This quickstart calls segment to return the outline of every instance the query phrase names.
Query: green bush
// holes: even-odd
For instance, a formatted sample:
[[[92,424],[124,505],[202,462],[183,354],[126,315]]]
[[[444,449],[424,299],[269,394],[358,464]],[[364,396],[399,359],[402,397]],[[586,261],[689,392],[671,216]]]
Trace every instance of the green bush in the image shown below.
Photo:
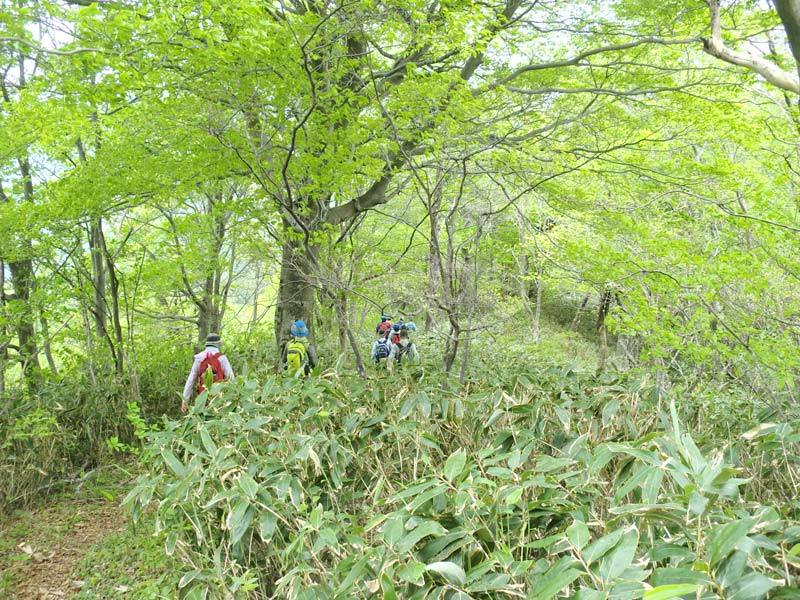
[[[155,500],[157,530],[165,536],[166,553],[178,556],[188,568],[179,585],[183,597],[367,598],[380,594],[385,598],[550,598],[568,592],[576,598],[764,597],[771,589],[787,585],[800,553],[800,526],[747,494],[748,481],[711,446],[702,451],[681,427],[678,410],[659,412],[645,381],[544,368],[534,373],[521,372],[464,395],[443,391],[441,382],[394,379],[366,382],[327,376],[307,382],[277,378],[217,386],[199,397],[186,419],[165,422],[163,431],[152,433],[142,460],[148,468],[126,499],[136,519]]]

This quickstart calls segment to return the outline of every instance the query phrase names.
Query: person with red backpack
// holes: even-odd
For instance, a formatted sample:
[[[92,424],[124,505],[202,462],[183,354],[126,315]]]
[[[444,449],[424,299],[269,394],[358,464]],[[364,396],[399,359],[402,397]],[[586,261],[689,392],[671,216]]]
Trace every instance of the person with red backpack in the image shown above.
[[[188,409],[188,402],[196,385],[196,391],[198,395],[205,390],[207,372],[211,377],[214,383],[225,380],[234,380],[234,373],[227,357],[220,352],[221,338],[217,333],[211,333],[206,337],[205,350],[195,355],[193,365],[186,382],[183,394],[183,401],[181,405],[181,411],[185,413]]]
[[[391,317],[384,314],[381,317],[381,321],[376,327],[376,334],[386,335],[392,328],[392,324]]]

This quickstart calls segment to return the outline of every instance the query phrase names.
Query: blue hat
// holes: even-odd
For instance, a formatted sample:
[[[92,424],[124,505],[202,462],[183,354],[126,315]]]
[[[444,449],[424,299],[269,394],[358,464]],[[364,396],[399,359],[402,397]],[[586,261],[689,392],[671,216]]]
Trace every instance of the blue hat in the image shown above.
[[[290,332],[292,336],[297,337],[306,337],[308,334],[308,330],[305,323],[301,320],[297,320],[291,325]]]
[[[381,316],[381,322],[384,322],[390,319],[390,317],[384,314],[382,315]]]
[[[416,331],[417,329],[417,327],[414,322],[409,322],[404,325],[404,327],[407,329],[412,331]]]
[[[394,331],[400,331],[401,327],[402,326],[398,323],[395,323],[392,328],[393,328]]]

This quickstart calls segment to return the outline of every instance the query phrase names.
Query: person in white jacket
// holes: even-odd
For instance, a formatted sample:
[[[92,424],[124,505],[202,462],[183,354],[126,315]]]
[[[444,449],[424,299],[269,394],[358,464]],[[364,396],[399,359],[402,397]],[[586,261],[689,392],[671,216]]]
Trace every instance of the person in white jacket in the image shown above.
[[[193,392],[196,386],[199,394],[203,389],[203,376],[209,367],[214,371],[214,381],[226,380],[230,381],[234,379],[234,372],[226,356],[220,352],[221,340],[219,334],[211,333],[206,337],[205,350],[195,355],[193,364],[185,385],[183,393],[183,401],[181,405],[181,411],[185,413],[188,409],[188,404]],[[222,373],[217,373],[217,366],[221,367]]]
[[[397,344],[393,344],[387,361],[387,370],[391,373],[395,364],[400,364],[404,363],[409,364],[419,364],[420,357],[415,345],[410,339],[408,329],[401,329],[399,333],[399,340]]]

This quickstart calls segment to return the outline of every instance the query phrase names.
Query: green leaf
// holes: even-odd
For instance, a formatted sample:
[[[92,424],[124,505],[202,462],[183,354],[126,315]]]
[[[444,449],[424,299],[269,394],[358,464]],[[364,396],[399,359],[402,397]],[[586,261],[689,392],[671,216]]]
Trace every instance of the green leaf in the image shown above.
[[[380,584],[383,594],[383,600],[397,600],[397,595],[393,583],[390,578],[386,573],[382,573],[380,577]]]
[[[417,561],[412,561],[401,568],[398,572],[398,578],[402,581],[414,584],[420,584],[422,581],[426,566],[422,563]]]
[[[255,501],[259,487],[258,485],[250,474],[245,472],[238,478],[238,485],[241,490],[250,501]]]
[[[213,440],[207,430],[205,426],[201,426],[200,433],[201,441],[204,447],[211,457],[215,456],[217,452],[217,448]]]
[[[705,574],[691,569],[683,568],[657,568],[654,572],[650,580],[651,584],[659,587],[682,584],[689,585],[702,585],[711,583]]]
[[[554,564],[532,587],[531,593],[526,597],[530,600],[548,600],[553,597],[583,574],[583,571],[571,567],[575,563],[572,559],[564,558]]]
[[[431,535],[441,535],[447,532],[442,525],[435,521],[428,520],[423,522],[416,527],[402,538],[397,544],[397,548],[398,552],[403,553],[407,552],[413,548],[421,539]]]
[[[227,527],[230,531],[231,540],[231,544],[234,545],[238,543],[246,533],[252,522],[254,515],[254,508],[245,500],[241,500],[230,513],[227,520]]]
[[[729,588],[729,593],[725,596],[730,600],[757,600],[763,597],[773,588],[783,585],[784,581],[771,579],[760,573],[750,573]]]
[[[448,457],[444,467],[444,474],[447,480],[451,482],[462,472],[466,464],[466,453],[463,449],[459,449]]]
[[[446,561],[436,562],[426,565],[425,570],[436,573],[440,575],[451,584],[462,586],[466,584],[466,575],[462,567],[452,562]]]
[[[645,600],[668,600],[690,594],[694,594],[699,587],[695,584],[671,584],[667,585],[662,585],[645,592],[644,596]]]
[[[277,519],[276,515],[269,511],[262,513],[259,519],[258,528],[259,535],[263,542],[268,542],[272,537],[277,525]]]
[[[520,486],[511,486],[510,490],[506,496],[504,501],[506,505],[510,506],[516,504],[521,500],[524,490],[524,488]]]
[[[600,575],[603,580],[607,582],[611,582],[624,572],[632,563],[638,546],[639,536],[637,529],[633,528],[625,533],[619,543],[607,554],[602,558],[599,570]]]
[[[590,565],[601,557],[612,548],[616,545],[625,533],[624,529],[620,529],[614,531],[599,539],[593,542],[587,547],[583,553],[583,557],[587,564]]]
[[[206,572],[199,570],[193,570],[184,574],[181,578],[178,584],[178,588],[182,589],[191,583],[196,580],[204,580],[206,576]]]
[[[715,566],[731,552],[736,546],[747,534],[754,525],[754,519],[744,519],[732,522],[716,527],[712,530],[711,539],[708,549],[709,562],[711,566]]]
[[[588,528],[584,522],[576,520],[569,526],[566,531],[568,539],[573,546],[579,550],[586,546],[590,539],[590,533]]]
[[[576,593],[573,600],[605,600],[607,597],[607,593],[591,588],[581,587]]]
[[[402,515],[395,515],[388,519],[387,519],[383,528],[383,539],[387,544],[394,545],[400,540],[405,531],[404,525],[406,518]]]
[[[186,468],[178,458],[167,448],[163,448],[161,451],[161,455],[169,468],[180,478],[185,478],[187,473]]]
[[[170,531],[166,537],[165,544],[165,553],[169,556],[173,556],[179,537],[177,531]]]

